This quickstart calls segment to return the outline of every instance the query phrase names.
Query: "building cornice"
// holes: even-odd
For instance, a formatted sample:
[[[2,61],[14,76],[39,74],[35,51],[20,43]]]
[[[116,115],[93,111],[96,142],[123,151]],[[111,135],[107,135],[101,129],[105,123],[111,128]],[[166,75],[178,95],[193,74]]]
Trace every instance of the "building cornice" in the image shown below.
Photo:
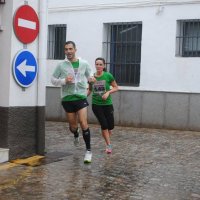
[[[128,8],[132,8],[149,7],[159,6],[178,5],[199,4],[200,4],[200,0],[165,0],[160,1],[156,0],[154,1],[139,1],[129,2],[117,3],[105,4],[107,3],[99,4],[91,4],[81,5],[77,5],[54,7],[49,7],[48,9],[49,13],[60,12],[79,11],[97,10],[106,9]]]

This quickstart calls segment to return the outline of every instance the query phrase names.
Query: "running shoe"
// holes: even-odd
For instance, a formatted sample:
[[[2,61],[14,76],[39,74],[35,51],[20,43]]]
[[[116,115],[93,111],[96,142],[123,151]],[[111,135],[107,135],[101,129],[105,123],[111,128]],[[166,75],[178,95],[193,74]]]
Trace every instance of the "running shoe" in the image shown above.
[[[91,163],[92,156],[92,152],[87,150],[85,154],[84,161],[84,163]]]
[[[107,145],[106,149],[106,153],[109,154],[113,153],[112,152],[112,146],[111,145]]]

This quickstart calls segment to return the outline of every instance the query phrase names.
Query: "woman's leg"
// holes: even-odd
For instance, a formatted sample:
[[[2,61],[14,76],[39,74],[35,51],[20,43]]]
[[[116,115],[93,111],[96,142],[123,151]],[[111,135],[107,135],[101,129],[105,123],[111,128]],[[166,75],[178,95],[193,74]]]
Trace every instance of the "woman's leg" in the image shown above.
[[[111,144],[110,141],[110,135],[108,129],[104,129],[106,130],[102,130],[102,135],[106,143],[106,145],[110,145]]]

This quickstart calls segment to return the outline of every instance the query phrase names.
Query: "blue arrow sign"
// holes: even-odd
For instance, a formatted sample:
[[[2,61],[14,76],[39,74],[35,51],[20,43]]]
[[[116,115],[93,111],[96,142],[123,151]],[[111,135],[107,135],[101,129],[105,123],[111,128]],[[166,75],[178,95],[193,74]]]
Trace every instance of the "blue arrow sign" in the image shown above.
[[[20,86],[24,87],[28,87],[32,84],[35,79],[37,75],[38,68],[36,59],[35,58],[32,53],[26,50],[20,50],[16,55],[13,64],[13,72],[15,79]]]

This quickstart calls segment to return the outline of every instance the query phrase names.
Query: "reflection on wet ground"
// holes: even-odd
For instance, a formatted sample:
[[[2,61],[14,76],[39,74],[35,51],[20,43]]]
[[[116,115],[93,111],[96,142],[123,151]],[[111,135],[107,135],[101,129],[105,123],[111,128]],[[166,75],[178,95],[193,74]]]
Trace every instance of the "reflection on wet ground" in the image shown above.
[[[165,130],[116,127],[112,135],[113,149],[113,153],[110,155],[105,154],[105,146],[98,127],[91,125],[92,139],[93,160],[91,164],[84,164],[83,159],[85,151],[84,144],[82,139],[79,147],[73,147],[73,137],[68,130],[67,124],[63,122],[46,122],[46,156],[37,167],[8,163],[0,165],[0,200],[102,200],[194,200],[200,200],[200,132]]]

